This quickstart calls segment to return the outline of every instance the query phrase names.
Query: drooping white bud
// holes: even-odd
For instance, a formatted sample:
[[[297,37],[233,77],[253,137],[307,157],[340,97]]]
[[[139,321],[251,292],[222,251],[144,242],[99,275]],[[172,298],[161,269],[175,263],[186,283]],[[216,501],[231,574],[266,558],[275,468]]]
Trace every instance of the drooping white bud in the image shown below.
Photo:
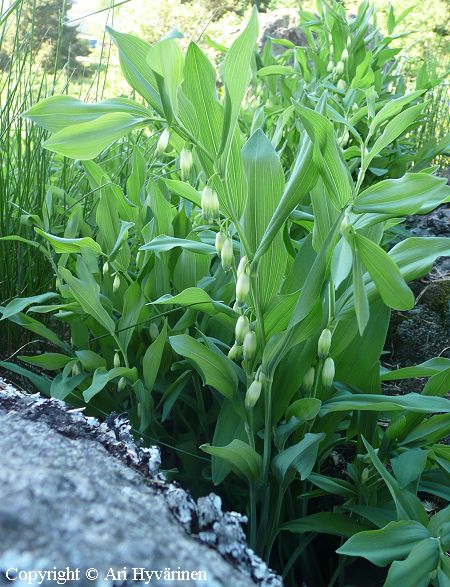
[[[221,260],[222,266],[225,272],[229,271],[232,265],[234,257],[233,248],[233,243],[231,237],[226,237],[221,251]]]
[[[116,274],[113,283],[113,292],[115,293],[119,289],[121,281],[120,278],[119,274]]]
[[[262,388],[262,384],[259,380],[254,380],[249,387],[246,394],[245,401],[245,405],[246,409],[250,409],[254,407],[259,399],[261,392]]]
[[[228,357],[232,360],[237,361],[242,357],[242,346],[237,344],[238,343],[234,343],[232,347],[230,349],[228,353]]]
[[[245,271],[247,264],[248,261],[246,256],[243,256],[240,260],[238,265],[237,272],[237,276],[239,277]]]
[[[102,268],[103,276],[106,276],[109,270],[109,265],[108,261],[105,261]]]
[[[340,60],[336,65],[335,70],[336,77],[337,76],[343,75],[345,67],[344,62]]]
[[[328,63],[327,68],[327,72],[329,73],[333,72],[334,68],[334,64],[333,60],[330,60]]]
[[[341,56],[341,61],[345,63],[348,59],[349,55],[347,48],[344,48],[344,49]]]
[[[243,356],[244,360],[251,361],[254,357],[256,352],[257,344],[256,333],[253,331],[248,331],[244,338],[243,345]]]
[[[312,365],[306,373],[303,379],[303,383],[302,384],[305,391],[310,391],[313,387],[315,379],[315,369]]]
[[[170,136],[170,132],[168,128],[165,128],[161,134],[157,143],[157,145],[155,151],[155,156],[158,157],[165,151],[168,145]]]
[[[333,382],[335,374],[335,367],[333,359],[329,356],[325,361],[323,366],[322,373],[322,381],[325,387],[330,387]]]
[[[241,315],[238,319],[236,323],[235,330],[235,335],[236,341],[239,345],[243,344],[245,337],[250,330],[250,324],[248,318],[245,316]]]
[[[215,246],[219,257],[221,256],[221,252],[226,239],[226,235],[222,232],[220,231],[216,233],[215,242]]]
[[[207,185],[202,189],[201,203],[202,213],[204,218],[206,222],[211,222],[218,217],[219,213],[219,202],[217,194],[214,190]]]
[[[117,351],[114,355],[113,364],[115,368],[116,368],[120,367],[121,363],[120,358],[120,356],[118,352]]]
[[[124,390],[126,386],[126,381],[125,377],[121,377],[118,382],[117,388],[118,392],[120,392]]]
[[[332,339],[332,332],[327,328],[322,331],[322,332],[319,338],[318,343],[318,356],[321,358],[327,357],[329,353],[330,348]]]
[[[180,163],[181,173],[184,180],[189,176],[193,163],[193,158],[192,153],[189,149],[183,148],[180,154]]]
[[[344,79],[341,78],[338,82],[336,88],[337,86],[337,89],[344,92],[347,88],[347,84]]]
[[[237,303],[241,306],[245,304],[250,290],[250,279],[246,272],[244,272],[237,278],[236,289],[236,299]]]

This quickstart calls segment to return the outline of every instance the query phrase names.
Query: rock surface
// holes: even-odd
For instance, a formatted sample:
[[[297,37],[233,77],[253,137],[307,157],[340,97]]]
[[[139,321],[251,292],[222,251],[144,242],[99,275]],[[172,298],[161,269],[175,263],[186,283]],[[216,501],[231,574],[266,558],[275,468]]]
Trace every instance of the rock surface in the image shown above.
[[[156,447],[142,448],[134,443],[127,420],[114,415],[104,424],[64,406],[62,402],[22,394],[0,379],[0,572],[0,584],[27,585],[26,579],[9,582],[3,574],[10,568],[25,571],[30,570],[79,569],[79,576],[66,585],[143,585],[148,578],[133,569],[205,572],[182,582],[186,585],[228,586],[245,587],[250,585],[281,586],[281,580],[247,547],[242,526],[245,518],[236,513],[222,512],[220,498],[212,494],[195,502],[184,490],[173,484],[167,484],[159,470],[159,451]],[[169,580],[152,575],[151,585],[179,585],[179,575],[174,574]],[[89,567],[98,570],[98,580],[88,580],[85,573]],[[40,577],[30,584],[39,585]],[[42,584],[57,584],[45,580]]]

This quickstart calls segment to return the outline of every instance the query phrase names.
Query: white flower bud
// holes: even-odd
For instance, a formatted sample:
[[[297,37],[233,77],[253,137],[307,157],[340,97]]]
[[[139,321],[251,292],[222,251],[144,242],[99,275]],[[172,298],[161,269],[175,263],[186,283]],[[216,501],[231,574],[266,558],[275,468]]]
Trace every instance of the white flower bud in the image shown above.
[[[306,373],[303,379],[303,383],[302,384],[305,391],[310,391],[313,387],[315,379],[315,370],[313,366],[311,366]]]
[[[318,356],[321,358],[327,357],[329,353],[330,348],[332,339],[332,332],[327,328],[322,331],[322,332],[319,338],[318,343]]]
[[[109,270],[109,265],[108,261],[105,261],[103,265],[102,271],[103,273],[103,277],[104,275],[105,277]]]
[[[120,356],[118,352],[117,351],[114,355],[113,364],[115,368],[116,368],[120,367],[121,363],[120,358]]]
[[[335,374],[335,367],[333,359],[329,356],[325,361],[323,366],[322,373],[322,381],[325,387],[330,387],[333,382]]]
[[[222,266],[225,272],[229,271],[233,262],[234,257],[233,248],[233,243],[231,237],[226,237],[225,241],[222,248],[221,254],[221,258]]]
[[[244,272],[238,277],[236,285],[236,301],[240,306],[245,304],[250,291],[250,279],[248,275]]]
[[[262,384],[260,381],[254,380],[249,387],[246,394],[245,401],[245,405],[246,409],[250,409],[254,407],[259,399],[261,392],[262,388]]]
[[[203,188],[201,199],[202,212],[204,219],[208,222],[212,222],[219,214],[219,202],[218,197],[216,192],[207,185]]]
[[[352,104],[351,110],[354,112],[358,110],[358,105],[356,102]]]
[[[334,48],[333,44],[330,44],[330,54],[333,58],[334,52]]]
[[[119,289],[121,281],[120,278],[119,274],[116,274],[113,283],[113,292],[115,293]]]
[[[348,59],[349,55],[347,48],[344,48],[344,49],[341,56],[341,61],[345,63]]]
[[[189,149],[183,148],[180,154],[180,163],[181,173],[184,180],[189,176],[193,163],[193,158],[192,153]]]
[[[334,68],[334,64],[333,60],[330,60],[327,66],[327,72],[329,73],[333,72]]]
[[[337,63],[334,71],[335,71],[336,76],[342,75],[344,72],[345,66],[343,62],[344,61],[338,61],[338,63]]]
[[[240,259],[239,264],[237,270],[237,276],[239,277],[245,271],[247,264],[248,261],[246,256],[244,256]]]
[[[347,37],[346,44],[347,49],[350,48],[351,44],[351,38],[349,37]]]
[[[155,156],[158,157],[165,151],[168,145],[170,136],[170,132],[168,128],[165,128],[161,134],[157,143],[156,149],[155,152]]]
[[[234,343],[232,347],[230,349],[228,353],[228,357],[232,360],[237,361],[238,359],[239,361],[242,356],[242,346],[237,344],[238,343]]]
[[[216,235],[215,240],[215,246],[219,257],[221,256],[221,252],[226,239],[226,235],[223,233],[219,231]]]
[[[256,332],[252,331],[248,331],[244,338],[243,345],[243,356],[244,360],[248,360],[249,361],[253,359],[255,355],[257,346]]]
[[[80,374],[81,372],[80,366],[78,360],[77,363],[76,361],[72,367],[71,373],[74,377]]]
[[[337,84],[337,89],[341,91],[345,91],[347,88],[347,84],[344,79],[340,79]]]
[[[236,323],[235,330],[235,336],[237,344],[241,345],[244,341],[245,337],[250,330],[250,324],[248,318],[245,316],[241,315],[238,319]]]
[[[117,388],[118,392],[120,392],[124,390],[126,386],[126,379],[123,377],[121,377],[118,382]]]

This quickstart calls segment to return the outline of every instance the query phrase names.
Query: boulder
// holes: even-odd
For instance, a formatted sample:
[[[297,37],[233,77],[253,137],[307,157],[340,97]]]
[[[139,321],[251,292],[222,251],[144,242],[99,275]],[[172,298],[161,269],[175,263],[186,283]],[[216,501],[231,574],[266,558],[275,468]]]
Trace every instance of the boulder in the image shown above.
[[[281,586],[281,579],[269,570],[247,545],[242,525],[246,520],[240,514],[222,511],[220,498],[213,494],[195,501],[179,486],[166,483],[159,469],[160,455],[157,447],[140,447],[133,439],[127,418],[114,415],[102,423],[66,406],[61,401],[23,394],[0,379],[0,575],[0,584],[11,585],[5,574],[18,577],[13,585],[57,584],[48,574],[40,584],[41,577],[26,575],[27,571],[54,571],[68,569],[78,575],[69,575],[69,585],[129,585],[150,584],[146,572],[157,571],[164,574],[151,576],[151,585],[178,586],[182,576],[184,585],[227,586],[246,587],[250,585]]]

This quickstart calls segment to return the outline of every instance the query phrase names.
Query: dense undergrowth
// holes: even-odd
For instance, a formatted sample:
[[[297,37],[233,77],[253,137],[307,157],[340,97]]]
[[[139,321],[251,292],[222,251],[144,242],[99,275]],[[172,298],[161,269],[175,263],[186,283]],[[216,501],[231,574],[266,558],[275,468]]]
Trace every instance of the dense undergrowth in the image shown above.
[[[434,137],[446,80],[422,66],[414,88],[407,88],[391,37],[378,34],[373,7],[363,2],[355,19],[348,19],[340,2],[318,2],[317,13],[301,13],[307,47],[270,39],[257,54],[258,16],[255,10],[241,35],[222,53],[218,72],[195,42],[182,51],[176,30],[152,46],[133,36],[109,29],[120,56],[123,75],[135,92],[135,100],[123,97],[88,103],[66,95],[54,96],[32,105],[17,122],[32,136],[31,146],[45,136],[46,162],[57,169],[40,211],[19,220],[34,229],[35,237],[2,236],[4,240],[39,250],[50,286],[36,295],[19,296],[0,308],[2,317],[36,335],[48,352],[19,355],[22,365],[3,361],[0,366],[30,380],[43,393],[85,407],[94,415],[128,411],[137,434],[166,448],[167,475],[180,479],[196,495],[215,487],[230,507],[249,514],[248,542],[293,585],[350,585],[355,561],[364,558],[382,569],[378,585],[449,586],[450,510],[443,505],[449,499],[450,449],[442,441],[449,433],[450,360],[438,357],[418,366],[392,371],[379,368],[391,311],[412,309],[415,298],[407,283],[428,273],[437,257],[449,255],[450,240],[442,237],[406,238],[391,247],[393,233],[407,215],[426,214],[450,199],[447,183],[435,174],[434,161],[448,152],[448,136]],[[426,377],[425,388],[400,396],[381,394],[381,381]],[[336,455],[344,455],[345,466],[333,466]],[[274,52],[274,44],[285,47],[281,54]],[[393,11],[391,23],[393,35],[397,19]]]

